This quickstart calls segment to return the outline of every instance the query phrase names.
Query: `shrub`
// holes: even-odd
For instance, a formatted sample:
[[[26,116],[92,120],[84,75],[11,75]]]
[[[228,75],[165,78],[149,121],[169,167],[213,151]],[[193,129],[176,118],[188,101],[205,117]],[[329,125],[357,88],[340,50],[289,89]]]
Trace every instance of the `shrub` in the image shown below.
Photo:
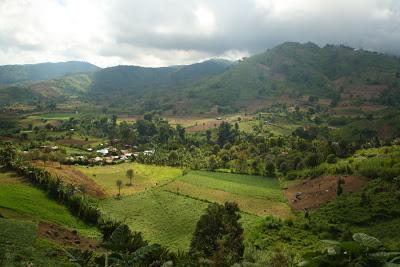
[[[329,154],[326,159],[326,162],[332,164],[336,163],[337,162],[336,155],[332,154]]]

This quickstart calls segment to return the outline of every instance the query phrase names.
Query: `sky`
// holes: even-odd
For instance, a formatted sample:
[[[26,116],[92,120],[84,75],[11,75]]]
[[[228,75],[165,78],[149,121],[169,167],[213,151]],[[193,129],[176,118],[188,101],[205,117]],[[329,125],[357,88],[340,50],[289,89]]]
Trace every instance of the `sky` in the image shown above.
[[[326,44],[345,44],[353,47],[400,55],[400,0],[145,0],[0,0],[0,65],[78,60],[87,61],[102,67],[118,65],[163,66],[194,63],[212,58],[223,58],[233,60],[261,52],[287,41],[306,42],[310,41],[322,46]]]

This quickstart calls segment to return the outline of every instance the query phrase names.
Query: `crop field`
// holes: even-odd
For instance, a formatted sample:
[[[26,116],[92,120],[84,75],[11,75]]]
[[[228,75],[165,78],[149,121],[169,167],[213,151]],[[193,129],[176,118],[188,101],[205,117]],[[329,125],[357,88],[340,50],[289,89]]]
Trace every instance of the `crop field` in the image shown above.
[[[252,115],[238,114],[234,114],[227,116],[221,116],[220,118],[216,118],[220,116],[187,116],[166,116],[165,118],[171,125],[175,126],[179,124],[180,125],[186,128],[187,131],[191,133],[205,131],[209,129],[217,128],[221,122],[225,121],[233,124],[239,121],[238,118],[240,118],[242,122],[251,120],[253,117]],[[131,122],[136,120],[140,118],[139,116],[120,116],[117,121],[119,123],[123,121]]]
[[[183,171],[177,168],[160,166],[147,165],[135,163],[123,163],[123,164],[103,166],[87,167],[80,166],[76,168],[89,177],[106,190],[111,195],[118,193],[118,189],[116,186],[116,182],[118,179],[122,180],[125,184],[129,182],[126,176],[126,172],[129,168],[134,170],[134,176],[132,182],[133,186],[124,186],[121,191],[121,195],[128,195],[134,193],[140,192],[165,183],[181,175]]]
[[[174,250],[187,250],[190,244],[190,240],[198,220],[210,202],[216,202],[223,203],[227,201],[234,201],[238,203],[242,211],[242,223],[246,232],[254,226],[261,216],[270,215],[286,218],[291,216],[290,209],[286,202],[282,193],[277,179],[253,176],[222,173],[216,173],[204,171],[193,171],[182,177],[179,169],[134,164],[133,166],[136,171],[143,174],[147,171],[147,176],[137,179],[135,187],[141,187],[140,193],[136,188],[125,187],[122,192],[125,196],[120,199],[111,198],[100,200],[100,207],[106,214],[124,221],[134,230],[141,231],[146,239],[166,245]],[[130,168],[133,164],[125,164],[116,166],[94,167],[80,171],[97,175],[93,179],[109,190],[116,193],[115,179],[108,179],[113,176],[124,176],[126,169]],[[147,189],[142,187],[149,182],[148,178],[153,182],[157,181],[160,186],[150,185]],[[107,184],[103,181],[107,179]],[[127,194],[136,192],[136,194]]]
[[[48,198],[44,192],[28,184],[23,182],[23,180],[17,177],[12,173],[1,171],[0,174],[0,208],[13,211],[21,216],[25,216],[36,221],[46,221],[70,228],[76,229],[81,233],[87,236],[91,236],[95,237],[98,236],[98,231],[93,227],[88,227],[81,221],[72,215],[66,207]]]
[[[246,175],[200,171],[193,171],[188,174],[179,178],[173,182],[166,185],[163,188],[170,191],[202,199],[223,203],[227,201],[234,201],[238,203],[241,210],[260,216],[272,215],[284,218],[290,217],[290,209],[286,202],[277,179]]]
[[[104,200],[100,202],[101,209],[112,217],[116,217],[124,221],[134,230],[142,232],[145,238],[151,241],[165,245],[174,250],[187,250],[197,222],[200,217],[204,212],[209,203],[185,196],[162,190],[158,188],[121,198],[121,200],[113,199]],[[245,229],[260,218],[246,214],[242,214],[242,219]]]

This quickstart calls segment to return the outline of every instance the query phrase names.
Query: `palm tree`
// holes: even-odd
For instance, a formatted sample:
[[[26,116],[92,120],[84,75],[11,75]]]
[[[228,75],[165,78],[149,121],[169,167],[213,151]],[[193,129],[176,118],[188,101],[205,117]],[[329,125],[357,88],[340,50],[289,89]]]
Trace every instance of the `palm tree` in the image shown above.
[[[132,181],[134,174],[134,173],[133,169],[128,169],[126,173],[126,176],[129,180],[129,184],[127,185],[132,186]]]
[[[120,179],[116,181],[116,184],[118,188],[118,197],[122,196],[121,195],[121,189],[123,185],[122,179],[121,181]]]

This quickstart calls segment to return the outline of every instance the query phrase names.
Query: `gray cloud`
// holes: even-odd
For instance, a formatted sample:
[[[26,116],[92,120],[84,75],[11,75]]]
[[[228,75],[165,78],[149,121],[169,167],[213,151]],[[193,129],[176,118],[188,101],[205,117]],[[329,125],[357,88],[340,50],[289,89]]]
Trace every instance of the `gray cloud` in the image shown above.
[[[121,64],[130,64],[152,66],[159,66],[188,63],[215,57],[236,58],[263,51],[285,41],[314,42],[320,45],[328,43],[342,43],[347,45],[396,54],[400,54],[400,2],[396,0],[272,0],[149,0],[143,1],[131,0],[0,0],[0,64],[68,60],[87,60],[102,66]]]

